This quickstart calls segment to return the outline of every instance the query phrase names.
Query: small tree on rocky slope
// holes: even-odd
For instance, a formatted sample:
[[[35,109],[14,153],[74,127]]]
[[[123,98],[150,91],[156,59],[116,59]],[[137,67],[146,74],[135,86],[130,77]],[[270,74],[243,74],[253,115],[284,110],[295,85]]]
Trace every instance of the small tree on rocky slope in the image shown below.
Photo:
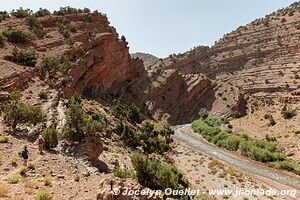
[[[5,122],[7,123],[15,130],[18,124],[21,123],[26,123],[35,125],[45,120],[45,114],[43,113],[41,108],[37,106],[32,106],[31,104],[21,101],[20,98],[21,96],[19,92],[12,92],[10,95],[10,100],[3,105],[4,119]]]
[[[100,115],[96,114],[90,116],[86,114],[83,108],[81,98],[78,94],[75,93],[69,100],[68,105],[68,110],[66,114],[66,122],[65,126],[63,130],[63,134],[64,138],[75,141],[82,141],[85,137],[90,136],[91,136],[100,132],[105,128],[106,124],[104,119]]]

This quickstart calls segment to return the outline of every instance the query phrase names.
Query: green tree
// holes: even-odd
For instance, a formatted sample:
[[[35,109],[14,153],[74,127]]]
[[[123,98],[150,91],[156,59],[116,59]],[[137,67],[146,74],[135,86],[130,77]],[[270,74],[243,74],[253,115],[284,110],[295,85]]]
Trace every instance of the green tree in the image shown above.
[[[167,144],[170,144],[172,141],[171,136],[174,135],[175,131],[174,133],[174,130],[171,129],[170,126],[166,126],[166,124],[160,131],[160,135],[164,136]]]
[[[45,143],[45,148],[48,149],[55,148],[58,144],[58,134],[56,129],[52,128],[46,128],[45,130],[44,128],[42,135],[44,139]]]
[[[41,122],[45,121],[46,117],[41,108],[37,106],[33,106],[25,102],[22,102],[20,99],[21,96],[19,92],[12,92],[10,95],[10,100],[4,104],[3,108],[4,116],[4,121],[10,125],[15,130],[18,124],[21,123],[27,123],[35,125]]]
[[[81,99],[78,94],[76,94],[70,98],[68,104],[68,109],[66,113],[66,123],[64,129],[64,136],[69,139],[76,141],[80,141],[84,138],[85,128],[85,120],[86,116],[81,104]]]
[[[139,183],[151,189],[158,189],[163,190],[167,188],[176,189],[178,189],[182,187],[186,187],[187,185],[186,181],[183,179],[183,175],[174,167],[168,164],[164,164],[159,161],[160,160],[155,159],[151,159],[144,155],[140,154],[134,154],[132,157],[132,161]]]
[[[201,120],[202,119],[206,119],[209,115],[209,113],[206,108],[201,108],[198,114]]]
[[[131,104],[128,109],[128,117],[131,122],[135,122],[138,123],[140,122],[142,118],[142,114],[139,107],[138,108],[135,104]]]

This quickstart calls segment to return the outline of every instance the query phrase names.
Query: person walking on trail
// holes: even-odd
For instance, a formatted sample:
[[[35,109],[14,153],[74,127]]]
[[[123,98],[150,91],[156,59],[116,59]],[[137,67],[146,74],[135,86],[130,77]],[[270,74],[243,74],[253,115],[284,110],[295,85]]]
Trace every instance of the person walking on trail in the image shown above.
[[[22,156],[24,160],[24,161],[23,165],[26,166],[27,166],[27,164],[29,156],[29,152],[26,145],[25,147],[24,145],[24,149],[22,151]]]
[[[39,153],[42,154],[43,154],[43,152],[44,140],[42,136],[40,135],[38,139],[38,145]]]

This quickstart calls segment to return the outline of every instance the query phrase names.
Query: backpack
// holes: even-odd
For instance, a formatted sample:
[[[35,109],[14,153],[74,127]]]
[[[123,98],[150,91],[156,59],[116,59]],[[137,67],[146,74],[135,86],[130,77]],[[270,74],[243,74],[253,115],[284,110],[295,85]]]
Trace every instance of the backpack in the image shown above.
[[[26,149],[25,148],[22,152],[22,156],[24,159],[28,159],[28,150]]]

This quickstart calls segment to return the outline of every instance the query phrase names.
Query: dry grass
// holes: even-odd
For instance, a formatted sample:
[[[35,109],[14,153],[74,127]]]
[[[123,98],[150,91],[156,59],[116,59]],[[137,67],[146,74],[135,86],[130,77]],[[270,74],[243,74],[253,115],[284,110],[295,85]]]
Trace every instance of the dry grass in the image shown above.
[[[6,194],[9,194],[10,190],[10,186],[4,183],[1,183],[0,186],[0,197],[4,197],[8,195]]]
[[[24,179],[24,183],[23,181],[25,187],[27,188],[31,188],[38,189],[40,186],[40,184],[38,180],[31,179],[33,180]]]
[[[47,189],[43,188],[43,189],[38,190],[35,195],[34,198],[34,200],[50,200],[52,199],[52,195],[50,193]]]
[[[15,184],[19,183],[22,178],[22,176],[18,174],[17,174],[10,176],[7,180],[7,182],[10,184]]]
[[[52,177],[48,176],[45,176],[43,181],[45,186],[50,186],[52,183]]]
[[[16,195],[13,200],[24,200],[24,197],[21,195]]]

